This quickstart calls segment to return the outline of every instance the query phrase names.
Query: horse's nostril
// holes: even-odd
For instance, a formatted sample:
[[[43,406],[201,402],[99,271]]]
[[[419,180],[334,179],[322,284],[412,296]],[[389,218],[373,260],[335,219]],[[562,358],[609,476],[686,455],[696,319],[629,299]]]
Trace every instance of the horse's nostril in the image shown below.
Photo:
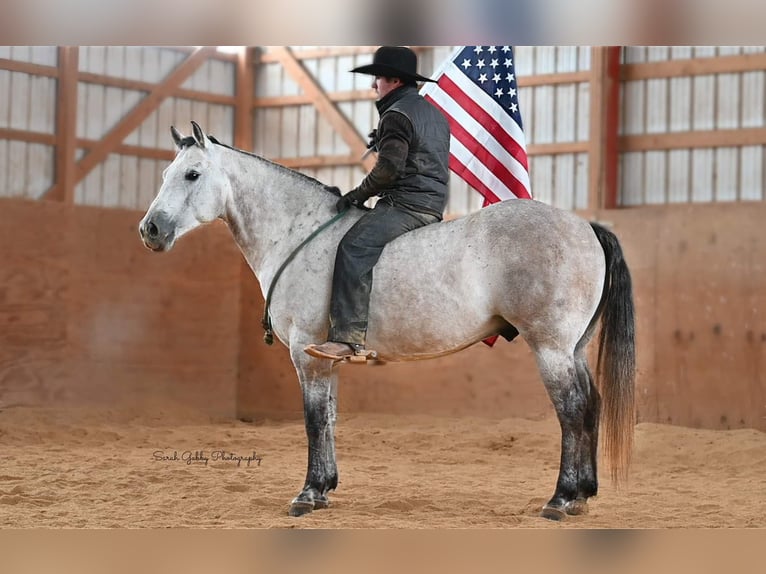
[[[159,235],[159,231],[157,227],[153,222],[149,222],[146,227],[147,232],[149,237],[154,239],[155,238]]]

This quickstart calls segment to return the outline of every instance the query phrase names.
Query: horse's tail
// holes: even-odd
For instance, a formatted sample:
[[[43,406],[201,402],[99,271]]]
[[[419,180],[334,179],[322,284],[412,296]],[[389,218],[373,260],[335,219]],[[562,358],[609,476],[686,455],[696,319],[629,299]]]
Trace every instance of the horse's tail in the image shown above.
[[[601,318],[601,330],[598,347],[597,379],[602,398],[602,448],[609,463],[612,478],[616,483],[626,480],[631,459],[635,418],[634,390],[635,386],[635,323],[631,276],[623,255],[622,249],[617,238],[612,232],[597,224],[590,223],[604,251],[606,260],[606,274],[602,297],[599,307]]]

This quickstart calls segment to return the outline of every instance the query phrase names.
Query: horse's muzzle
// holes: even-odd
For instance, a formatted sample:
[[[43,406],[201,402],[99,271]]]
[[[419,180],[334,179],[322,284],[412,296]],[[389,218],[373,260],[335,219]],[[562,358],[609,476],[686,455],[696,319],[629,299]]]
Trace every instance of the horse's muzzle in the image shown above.
[[[139,225],[139,233],[145,246],[155,252],[168,250],[172,245],[173,241],[170,232],[164,231],[161,222],[151,219],[144,219]]]

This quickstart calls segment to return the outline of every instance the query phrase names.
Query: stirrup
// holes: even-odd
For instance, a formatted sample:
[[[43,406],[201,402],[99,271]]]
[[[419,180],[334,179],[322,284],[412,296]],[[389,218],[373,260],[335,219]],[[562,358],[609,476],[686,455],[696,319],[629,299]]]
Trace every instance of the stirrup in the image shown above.
[[[354,354],[342,358],[340,361],[352,363],[365,363],[369,360],[376,360],[378,356],[377,351],[365,349],[362,345],[350,344],[350,345],[354,350]]]

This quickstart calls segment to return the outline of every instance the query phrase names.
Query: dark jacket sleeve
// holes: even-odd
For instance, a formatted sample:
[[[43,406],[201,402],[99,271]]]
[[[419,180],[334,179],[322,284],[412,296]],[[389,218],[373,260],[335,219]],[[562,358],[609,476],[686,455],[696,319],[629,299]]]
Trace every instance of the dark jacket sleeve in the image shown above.
[[[409,119],[400,113],[393,111],[382,115],[377,131],[377,144],[378,154],[376,163],[361,183],[348,194],[352,200],[360,203],[375,195],[382,193],[392,185],[403,173],[413,135],[413,127]]]

